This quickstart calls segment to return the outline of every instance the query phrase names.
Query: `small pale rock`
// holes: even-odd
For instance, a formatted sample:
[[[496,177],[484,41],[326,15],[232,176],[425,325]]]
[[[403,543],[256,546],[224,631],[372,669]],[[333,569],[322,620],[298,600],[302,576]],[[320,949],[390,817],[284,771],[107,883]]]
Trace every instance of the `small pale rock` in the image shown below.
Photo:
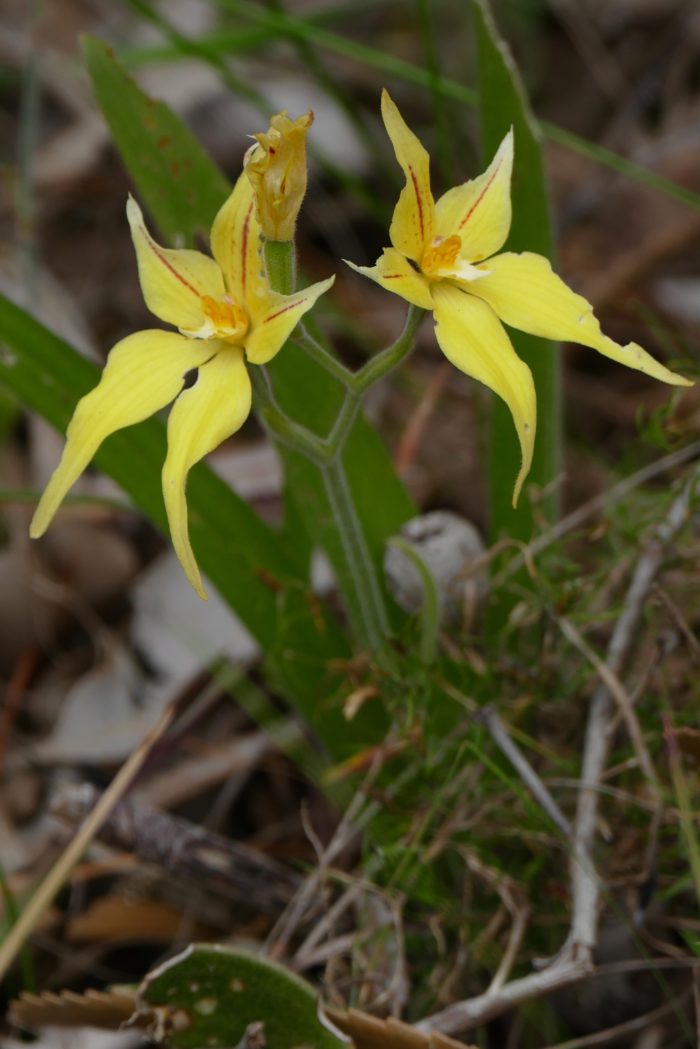
[[[401,527],[400,536],[414,547],[433,577],[437,588],[443,620],[455,620],[468,602],[483,600],[487,589],[487,579],[484,566],[471,573],[471,566],[484,552],[484,545],[476,528],[468,521],[449,511],[436,511],[410,519]],[[401,608],[410,613],[418,613],[423,603],[423,589],[419,571],[404,553],[389,542],[384,557],[384,568],[387,584],[392,595]]]

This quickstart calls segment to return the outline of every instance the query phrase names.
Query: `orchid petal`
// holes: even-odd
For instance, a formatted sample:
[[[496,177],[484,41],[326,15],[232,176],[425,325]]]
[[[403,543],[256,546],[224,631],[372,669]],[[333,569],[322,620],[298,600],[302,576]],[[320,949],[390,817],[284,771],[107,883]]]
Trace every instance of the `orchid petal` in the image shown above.
[[[30,535],[36,539],[45,532],[66,494],[84,470],[105,438],[115,431],[143,420],[171,402],[182,388],[186,373],[201,364],[211,355],[211,349],[172,332],[149,330],[133,334],[116,344],[110,353],[98,385],[79,401],[67,430],[67,440],[60,463],[54,472],[40,500],[30,526]]]
[[[257,365],[265,364],[277,354],[293,331],[301,317],[311,308],[320,296],[332,286],[336,277],[332,276],[290,296],[268,291],[252,318],[252,327],[244,342],[247,359]]]
[[[239,177],[233,190],[215,218],[211,232],[211,251],[224,274],[228,291],[237,305],[253,309],[266,287],[261,256],[261,239],[260,228],[255,212],[255,195],[250,181],[245,172]]]
[[[420,263],[424,252],[432,242],[434,234],[435,206],[430,186],[429,155],[413,132],[409,129],[388,92],[383,90],[381,104],[385,127],[393,145],[397,160],[404,172],[406,182],[395,208],[390,229],[390,238],[393,246],[409,258]]]
[[[513,160],[513,135],[512,130],[506,135],[487,170],[476,178],[449,190],[436,203],[436,230],[438,235],[444,237],[458,235],[462,241],[461,256],[471,263],[488,257],[502,247],[509,233],[512,218],[510,188]]]
[[[515,506],[532,461],[536,427],[536,394],[531,372],[525,363],[517,356],[505,331],[495,314],[485,303],[455,287],[440,283],[433,289],[437,340],[444,353],[457,368],[490,388],[504,400],[511,412],[521,448],[522,462],[515,484],[513,502]]]
[[[525,252],[521,254],[506,253],[487,260],[488,276],[469,287],[472,293],[488,303],[504,323],[529,333],[549,339],[569,341],[592,347],[605,356],[668,384],[683,386],[694,385],[689,380],[668,370],[635,342],[621,345],[604,335],[588,301],[571,290],[552,270],[548,259],[537,254]]]
[[[166,249],[157,244],[146,228],[141,209],[133,198],[129,197],[127,204],[127,215],[136,252],[140,284],[147,307],[158,318],[179,328],[196,330],[204,323],[205,317],[202,304],[202,295],[219,298],[225,294],[225,287],[220,267],[214,260],[200,252],[188,249]]]
[[[432,309],[433,303],[428,282],[425,277],[414,268],[405,256],[395,248],[386,248],[374,267],[359,266],[348,260],[344,260],[353,270],[373,280],[381,286],[405,299],[416,306],[426,309]]]
[[[186,493],[187,476],[191,467],[242,426],[251,409],[251,387],[241,347],[220,344],[217,354],[200,368],[195,383],[183,390],[173,406],[168,421],[168,451],[162,474],[163,494],[174,548],[190,583],[201,598],[207,599],[189,538]]]

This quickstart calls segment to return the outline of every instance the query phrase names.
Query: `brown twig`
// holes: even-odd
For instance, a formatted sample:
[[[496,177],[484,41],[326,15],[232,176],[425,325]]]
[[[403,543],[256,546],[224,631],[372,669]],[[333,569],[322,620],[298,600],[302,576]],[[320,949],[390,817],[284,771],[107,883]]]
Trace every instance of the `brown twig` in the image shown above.
[[[509,982],[493,993],[488,992],[470,999],[455,1003],[420,1022],[417,1026],[420,1030],[455,1034],[466,1031],[475,1026],[482,1024],[533,997],[548,994],[577,982],[591,973],[591,967],[585,959],[573,959],[559,962],[549,968]]]
[[[661,786],[652,761],[645,743],[643,733],[634,709],[634,702],[620,679],[610,666],[602,660],[588,643],[574,624],[564,617],[557,617],[557,623],[562,633],[576,649],[595,669],[603,685],[617,705],[618,710],[625,724],[636,754],[636,760],[647,780],[656,793],[657,798],[661,798]]]
[[[127,798],[116,805],[96,835],[104,844],[136,854],[143,863],[156,865],[173,877],[229,899],[244,902],[254,910],[268,914],[278,914],[287,905],[299,886],[301,880],[293,871],[250,846],[234,842],[203,827]],[[95,787],[89,784],[64,789],[52,805],[52,813],[62,819],[72,823],[79,821],[94,805],[99,795]]]

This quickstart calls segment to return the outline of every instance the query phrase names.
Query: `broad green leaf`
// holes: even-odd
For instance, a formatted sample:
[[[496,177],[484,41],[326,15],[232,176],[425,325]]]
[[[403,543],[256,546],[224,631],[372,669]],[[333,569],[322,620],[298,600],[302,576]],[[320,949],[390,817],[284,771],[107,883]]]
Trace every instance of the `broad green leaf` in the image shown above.
[[[177,232],[188,240],[209,222],[228,191],[212,161],[161,102],[155,105],[121,69],[110,49],[100,41],[89,39],[85,43],[86,59],[101,107],[127,167],[135,181],[141,195],[166,233]],[[413,511],[412,504],[394,471],[388,455],[375,431],[359,414],[348,441],[344,459],[357,509],[363,523],[372,558],[379,571],[385,541]],[[270,366],[280,404],[294,418],[324,435],[334,420],[343,395],[339,384],[300,349],[288,344]],[[312,536],[324,545],[338,575],[339,582],[346,595],[349,567],[339,544],[319,471],[299,455],[285,453],[285,461],[292,474],[298,507]],[[163,187],[154,176],[156,169],[163,173],[158,135],[143,132],[155,110],[159,115],[160,126],[167,127],[173,142],[182,142],[191,163],[182,167],[176,181],[165,175],[167,186]]]
[[[159,227],[169,240],[191,244],[195,233],[208,233],[216,213],[229,191],[227,181],[191,133],[164,103],[146,95],[115,59],[113,49],[101,40],[87,36],[83,40],[83,53],[96,95],[124,161]]]
[[[551,258],[552,246],[549,211],[540,134],[530,110],[518,72],[493,20],[488,0],[473,0],[478,62],[479,107],[484,165],[489,163],[509,128],[513,126],[515,150],[512,192],[513,218],[510,235],[504,250],[532,251]],[[538,410],[538,429],[532,467],[517,510],[511,506],[513,484],[520,465],[520,454],[509,410],[499,398],[493,398],[489,469],[490,521],[491,536],[495,540],[505,536],[526,541],[531,538],[534,524],[528,486],[550,489],[560,470],[561,428],[559,356],[555,345],[520,332],[509,332],[516,351],[532,370],[537,392]],[[539,508],[552,523],[557,513],[556,495],[551,493]]]
[[[213,1049],[258,1044],[274,1049],[336,1049],[347,1046],[347,1040],[336,1037],[327,1021],[323,1024],[319,1018],[318,999],[312,987],[285,968],[261,956],[221,945],[191,945],[182,953],[164,963],[146,977],[138,993],[139,1008],[152,1009],[156,1016],[156,1039],[170,1049]],[[259,1041],[255,1041],[252,1026],[256,1024]]]
[[[339,684],[331,664],[349,654],[346,640],[297,572],[295,562],[274,532],[204,463],[191,470],[188,488],[191,539],[202,570],[261,645],[264,653],[281,652],[273,670],[279,683],[335,760],[353,753],[355,748],[380,739],[386,729],[380,704],[369,704],[350,725],[345,721],[337,703],[330,702]],[[100,370],[5,297],[0,296],[0,344],[6,348],[0,355],[0,379],[30,408],[63,432],[79,398],[96,384]],[[167,524],[159,480],[166,447],[165,425],[155,418],[110,436],[99,451],[95,461],[167,535]]]

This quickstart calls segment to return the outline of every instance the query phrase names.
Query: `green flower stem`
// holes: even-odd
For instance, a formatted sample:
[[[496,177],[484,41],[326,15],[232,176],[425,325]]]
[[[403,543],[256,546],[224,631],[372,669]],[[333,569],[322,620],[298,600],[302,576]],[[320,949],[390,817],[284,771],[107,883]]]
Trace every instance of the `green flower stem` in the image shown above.
[[[379,651],[390,634],[390,624],[377,574],[347,479],[341,456],[337,456],[321,470],[326,494],[340,540],[344,558],[353,582],[353,593],[345,596],[353,605],[354,617],[360,628],[363,639],[373,652]]]
[[[413,348],[416,332],[425,311],[411,305],[407,314],[403,331],[394,343],[376,356],[355,373],[348,372],[349,378],[346,383],[346,397],[328,438],[328,442],[336,454],[341,453],[365,394],[372,385],[397,365]]]
[[[399,363],[412,349],[416,331],[425,311],[411,305],[408,311],[403,331],[394,343],[378,354],[357,372],[353,373],[336,361],[345,374],[346,396],[331,430],[324,439],[312,431],[290,419],[275,400],[267,374],[263,368],[252,368],[249,373],[262,416],[270,432],[285,445],[300,452],[320,467],[336,462],[340,457],[366,392],[371,386]],[[311,337],[297,332],[293,341],[304,348],[307,340],[330,361],[336,360]],[[267,242],[277,247],[283,242]]]
[[[291,340],[299,346],[317,363],[346,387],[347,391],[359,395],[363,394],[377,381],[397,365],[412,349],[416,332],[425,311],[411,304],[407,313],[403,331],[394,343],[371,359],[357,371],[353,372],[322,346],[300,324]]]
[[[278,241],[264,240],[264,246],[263,250],[269,285],[276,291],[286,295],[292,294],[296,285],[296,255],[293,241]]]
[[[302,348],[306,354],[337,380],[347,387],[351,385],[354,373],[332,354],[327,351],[305,328],[301,322],[292,337],[292,342]]]
[[[411,304],[407,313],[403,330],[394,343],[371,359],[358,371],[351,376],[350,387],[356,394],[363,394],[377,381],[397,365],[409,353],[413,346],[416,333],[420,323],[426,311]]]
[[[260,413],[267,428],[277,441],[301,453],[320,467],[330,462],[335,456],[335,451],[329,441],[320,437],[288,417],[277,403],[271,390],[268,376],[262,367],[253,366],[248,370]]]
[[[393,344],[370,361],[356,373],[351,372],[299,325],[293,340],[329,373],[339,380],[345,389],[345,398],[329,434],[324,439],[288,417],[276,402],[267,374],[263,368],[252,368],[250,372],[256,397],[263,420],[275,439],[307,457],[318,467],[322,477],[325,493],[339,540],[345,571],[339,572],[349,610],[365,644],[375,653],[383,648],[386,661],[392,657],[385,644],[390,633],[390,623],[378,574],[345,471],[343,452],[365,394],[371,385],[403,359],[412,347],[416,331],[424,311],[411,306],[401,335]],[[293,243],[265,241],[263,251],[269,284],[275,290],[290,295],[294,291],[295,256]]]

